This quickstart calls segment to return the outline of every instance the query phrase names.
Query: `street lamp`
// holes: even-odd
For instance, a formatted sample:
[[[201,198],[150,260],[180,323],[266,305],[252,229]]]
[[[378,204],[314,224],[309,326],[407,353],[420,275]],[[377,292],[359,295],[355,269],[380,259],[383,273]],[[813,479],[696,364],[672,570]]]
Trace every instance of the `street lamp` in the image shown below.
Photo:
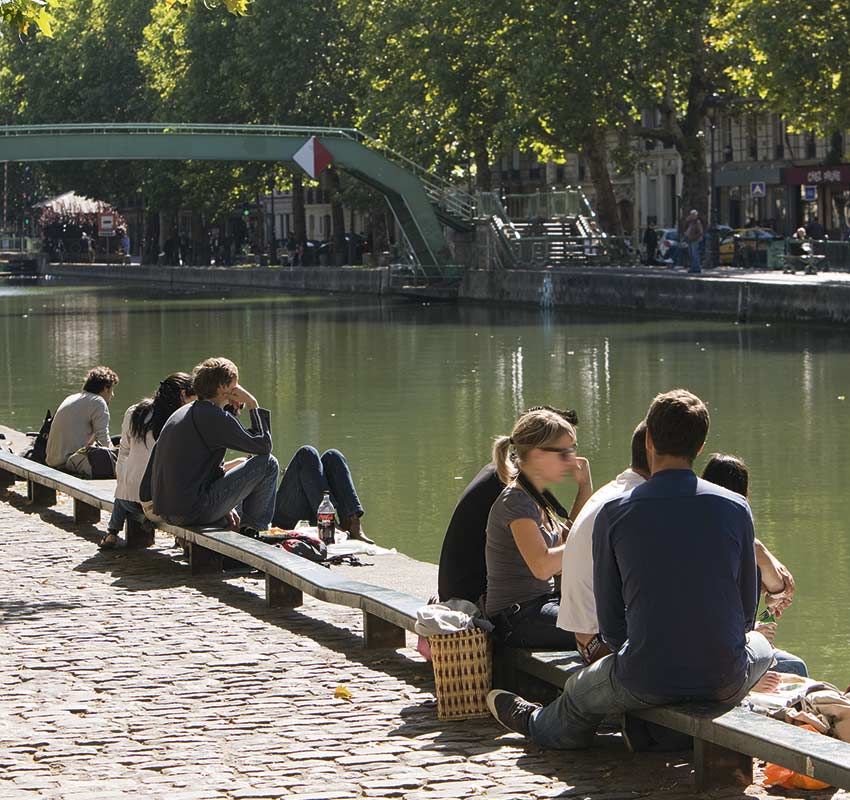
[[[275,182],[274,175],[269,176],[267,184],[270,192],[271,224],[270,261],[268,262],[272,265],[277,265],[277,251],[276,228],[275,205]]]
[[[718,109],[722,100],[718,94],[712,93],[705,98],[704,105],[706,113],[710,126],[710,179],[709,212],[708,246],[707,261],[709,266],[716,268],[719,264],[719,248],[717,224],[718,220],[718,214],[715,181],[715,134]]]

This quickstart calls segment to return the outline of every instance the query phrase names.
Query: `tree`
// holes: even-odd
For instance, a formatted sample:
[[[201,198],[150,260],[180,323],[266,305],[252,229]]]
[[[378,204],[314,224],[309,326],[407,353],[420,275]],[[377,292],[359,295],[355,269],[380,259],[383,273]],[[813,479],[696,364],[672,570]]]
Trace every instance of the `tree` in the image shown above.
[[[449,178],[473,174],[477,189],[491,189],[490,163],[500,148],[500,126],[508,101],[504,77],[506,65],[497,45],[499,31],[503,23],[502,3],[490,3],[474,0],[463,3],[453,0],[399,0],[392,4],[377,0],[347,0],[346,7],[362,28],[361,52],[366,85],[359,107],[358,124],[429,169]]]
[[[815,2],[806,0],[733,0],[726,13],[717,15],[715,46],[728,57],[727,71],[738,93],[781,115],[799,130],[813,130],[825,136],[850,128],[850,65],[847,55],[850,38],[846,21],[850,16],[850,1]]]
[[[46,0],[4,0],[0,5],[0,35],[5,27],[17,33],[26,35],[36,28],[43,36],[51,37],[54,20],[51,12],[58,4],[57,0],[52,0],[49,8]]]

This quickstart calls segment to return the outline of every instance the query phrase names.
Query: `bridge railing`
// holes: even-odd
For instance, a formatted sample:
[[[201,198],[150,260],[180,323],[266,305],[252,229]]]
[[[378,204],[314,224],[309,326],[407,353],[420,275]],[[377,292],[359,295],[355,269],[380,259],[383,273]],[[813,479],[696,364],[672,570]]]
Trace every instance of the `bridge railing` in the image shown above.
[[[185,123],[69,123],[8,126],[0,127],[0,136],[7,137],[26,135],[66,135],[119,133],[127,134],[228,135],[296,136],[350,139],[379,152],[387,159],[412,172],[420,179],[430,200],[451,215],[463,220],[472,220],[476,212],[476,204],[473,196],[367,134],[354,128],[304,126]]]
[[[460,219],[469,220],[473,219],[476,214],[477,204],[474,196],[460,189],[447,180],[442,178],[426,168],[394,150],[382,142],[360,131],[356,131],[356,138],[363,144],[381,153],[387,159],[400,165],[417,175],[423,185],[430,200],[450,214]]]

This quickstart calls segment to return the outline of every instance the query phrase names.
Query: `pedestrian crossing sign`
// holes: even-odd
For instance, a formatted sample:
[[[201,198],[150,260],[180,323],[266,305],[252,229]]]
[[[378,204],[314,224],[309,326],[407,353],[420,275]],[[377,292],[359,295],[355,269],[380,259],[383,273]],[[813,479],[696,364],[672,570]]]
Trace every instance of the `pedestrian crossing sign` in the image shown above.
[[[752,198],[762,197],[766,197],[766,186],[765,182],[751,182],[750,189],[750,194]]]

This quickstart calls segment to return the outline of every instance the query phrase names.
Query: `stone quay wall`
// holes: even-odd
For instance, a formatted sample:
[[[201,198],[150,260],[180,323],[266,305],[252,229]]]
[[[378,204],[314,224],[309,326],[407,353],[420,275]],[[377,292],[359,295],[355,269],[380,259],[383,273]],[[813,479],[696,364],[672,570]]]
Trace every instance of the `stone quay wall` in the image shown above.
[[[743,321],[751,320],[832,323],[850,323],[850,275],[826,273],[809,279],[773,273],[742,274],[731,270],[692,277],[680,272],[627,268],[572,268],[568,270],[467,270],[455,295],[443,289],[398,289],[390,285],[390,271],[386,267],[224,268],[194,267],[152,267],[101,265],[49,265],[49,275],[87,280],[126,281],[174,286],[193,286],[288,291],[319,292],[444,299],[449,296],[463,302],[507,303],[589,311],[608,310],[656,315],[718,317]]]

